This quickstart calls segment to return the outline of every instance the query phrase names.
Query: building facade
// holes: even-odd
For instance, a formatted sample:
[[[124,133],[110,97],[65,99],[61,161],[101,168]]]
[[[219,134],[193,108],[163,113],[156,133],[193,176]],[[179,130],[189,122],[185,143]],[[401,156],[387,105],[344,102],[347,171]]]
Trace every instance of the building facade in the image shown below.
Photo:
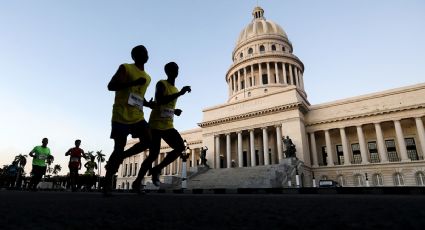
[[[301,60],[293,54],[293,47],[284,30],[277,24],[265,18],[263,8],[257,7],[252,11],[253,19],[241,32],[232,55],[233,62],[225,76],[228,88],[228,102],[203,109],[203,120],[198,124],[199,128],[182,132],[183,138],[187,140],[192,152],[188,162],[189,170],[199,164],[200,147],[208,147],[207,158],[209,165],[214,168],[245,167],[279,164],[284,157],[282,138],[289,137],[295,145],[297,158],[304,162],[305,170],[303,180],[304,186],[311,186],[312,179],[333,179],[343,186],[425,186],[425,132],[424,128],[425,112],[425,84],[419,84],[311,106],[304,88],[304,66]],[[117,188],[128,188],[136,175],[138,168],[148,152],[145,152],[125,160],[120,167],[117,184]],[[181,159],[163,170],[162,175],[175,175],[181,172]],[[159,162],[170,149],[164,143]]]

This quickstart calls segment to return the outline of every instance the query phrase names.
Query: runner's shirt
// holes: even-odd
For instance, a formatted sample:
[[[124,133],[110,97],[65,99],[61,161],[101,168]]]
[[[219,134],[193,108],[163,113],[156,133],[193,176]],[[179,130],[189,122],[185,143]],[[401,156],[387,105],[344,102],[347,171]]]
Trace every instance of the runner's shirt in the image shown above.
[[[151,82],[151,78],[146,72],[141,70],[134,64],[123,64],[124,68],[125,66],[127,82],[131,82],[141,78],[145,78],[146,82],[144,85],[140,85],[134,86],[115,92],[115,99],[113,107],[112,117],[112,121],[121,123],[126,124],[133,124],[138,122],[144,120],[143,105],[144,98],[147,88]]]
[[[51,155],[50,153],[50,149],[47,147],[39,146],[37,146],[31,151],[35,153],[33,159],[32,164],[35,165],[39,166],[44,167],[46,166],[46,162],[47,158]]]
[[[151,112],[149,122],[149,124],[152,129],[165,130],[174,128],[173,124],[174,112],[177,100],[177,98],[164,105],[155,105]],[[178,93],[179,91],[175,86],[171,84],[166,80],[161,80],[156,84],[163,84],[164,88],[165,88],[164,92],[164,96],[167,96]]]
[[[83,155],[84,151],[80,148],[74,147],[69,150],[70,154],[69,168],[79,168],[81,163],[81,157],[83,157]]]

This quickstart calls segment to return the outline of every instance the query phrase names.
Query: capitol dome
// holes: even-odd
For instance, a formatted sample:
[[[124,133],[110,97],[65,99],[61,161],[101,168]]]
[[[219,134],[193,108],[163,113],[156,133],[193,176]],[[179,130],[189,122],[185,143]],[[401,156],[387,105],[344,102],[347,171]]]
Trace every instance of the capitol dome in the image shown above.
[[[271,21],[264,18],[264,10],[260,7],[255,7],[252,14],[254,18],[251,23],[246,26],[241,32],[237,40],[236,44],[237,46],[253,38],[256,38],[265,35],[267,36],[274,35],[282,37],[288,40],[286,32],[277,24]]]

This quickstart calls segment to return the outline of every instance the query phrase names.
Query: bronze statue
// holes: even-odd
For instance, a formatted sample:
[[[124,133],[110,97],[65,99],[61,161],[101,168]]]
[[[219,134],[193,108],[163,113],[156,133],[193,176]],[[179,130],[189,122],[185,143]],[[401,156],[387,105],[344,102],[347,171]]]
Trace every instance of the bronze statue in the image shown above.
[[[296,155],[296,147],[293,143],[289,136],[286,136],[286,139],[284,136],[282,139],[285,150],[284,151],[286,158],[295,157]]]

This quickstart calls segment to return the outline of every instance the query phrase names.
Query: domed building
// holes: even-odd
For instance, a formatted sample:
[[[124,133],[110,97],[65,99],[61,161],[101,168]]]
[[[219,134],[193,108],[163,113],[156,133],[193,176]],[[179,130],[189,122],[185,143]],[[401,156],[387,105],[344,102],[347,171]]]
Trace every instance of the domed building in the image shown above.
[[[198,128],[182,132],[191,149],[191,154],[188,160],[188,170],[193,176],[192,184],[196,184],[200,161],[200,152],[202,147],[207,148],[207,161],[211,169],[202,173],[204,183],[198,187],[228,186],[239,187],[268,187],[263,182],[278,179],[282,165],[285,160],[283,140],[291,139],[296,149],[296,157],[302,164],[301,181],[299,186],[315,186],[314,180],[329,179],[334,180],[343,186],[425,186],[425,132],[424,128],[425,106],[425,83],[340,100],[311,106],[304,88],[304,64],[293,52],[293,46],[284,30],[277,24],[265,18],[262,7],[254,7],[252,21],[241,31],[232,54],[233,63],[225,75],[228,91],[228,99],[226,103],[203,109],[203,120],[198,124]],[[138,168],[148,152],[124,160],[118,173],[117,188],[128,189],[135,177]],[[182,163],[180,159],[162,171],[162,179],[166,184],[181,173]],[[164,142],[158,161],[161,161],[170,149]],[[217,179],[224,180],[230,176],[233,180],[225,184]],[[270,187],[282,187],[289,186],[270,183]]]

